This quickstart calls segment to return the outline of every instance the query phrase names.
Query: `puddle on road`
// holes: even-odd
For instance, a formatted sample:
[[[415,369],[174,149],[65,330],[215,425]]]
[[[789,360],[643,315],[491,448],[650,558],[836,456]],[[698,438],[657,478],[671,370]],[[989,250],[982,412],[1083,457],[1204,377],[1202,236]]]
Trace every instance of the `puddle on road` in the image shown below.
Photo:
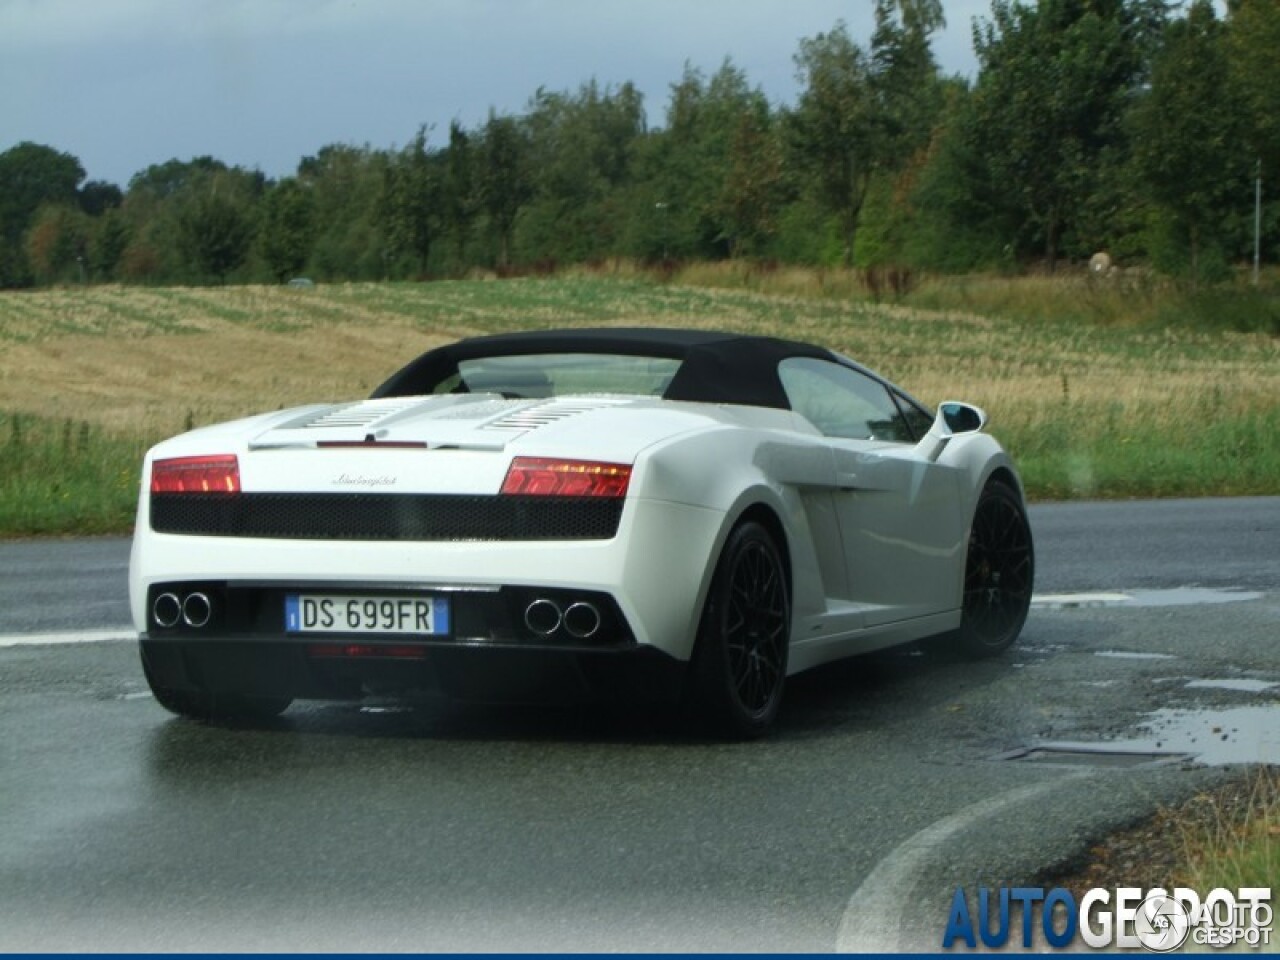
[[[1095,742],[1057,741],[1038,744],[1023,755],[1031,755],[1038,751],[1066,756],[1078,763],[1102,766],[1135,765],[1124,758],[1145,758],[1147,762],[1188,758],[1194,762],[1212,766],[1235,764],[1280,764],[1280,701],[1269,704],[1219,709],[1163,709],[1150,714],[1141,725],[1147,735],[1133,738]],[[1022,757],[1007,756],[999,759],[1017,759]]]
[[[1280,764],[1280,699],[1261,704],[1224,708],[1162,709],[1148,715],[1139,725],[1142,735],[1133,738],[1098,742],[1042,742],[996,759],[1018,759],[1045,762],[1113,766],[1132,766],[1183,759],[1208,765],[1251,763]],[[1032,605],[1048,610],[1069,610],[1093,607],[1131,607],[1148,608],[1230,603],[1262,599],[1264,593],[1236,588],[1217,588],[1186,586],[1180,588],[1063,594],[1046,594],[1033,596]],[[1212,678],[1164,677],[1152,679],[1152,683],[1181,683],[1186,688],[1261,694],[1280,692],[1280,682],[1244,677]],[[1093,652],[1098,657],[1142,661],[1178,660],[1174,654],[1110,649]],[[1099,687],[1111,685],[1112,679],[1085,681]]]
[[[1260,599],[1264,596],[1261,592],[1244,590],[1237,588],[1213,588],[1187,586],[1167,589],[1132,590],[1124,592],[1101,592],[1033,595],[1032,602],[1033,606],[1049,609],[1076,609],[1096,607],[1138,607],[1145,608],[1229,603]]]
[[[1152,714],[1145,725],[1151,735],[1146,741],[1159,750],[1193,753],[1200,762],[1212,765],[1236,763],[1257,763],[1280,764],[1280,703],[1219,709],[1186,710],[1182,709],[1162,709]]]

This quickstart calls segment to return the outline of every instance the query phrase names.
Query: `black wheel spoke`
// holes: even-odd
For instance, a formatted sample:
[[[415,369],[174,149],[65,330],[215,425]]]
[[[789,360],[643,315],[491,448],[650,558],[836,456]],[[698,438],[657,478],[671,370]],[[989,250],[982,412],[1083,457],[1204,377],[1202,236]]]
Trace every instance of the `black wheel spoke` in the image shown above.
[[[716,728],[735,737],[759,737],[768,730],[779,707],[786,677],[790,632],[790,609],[784,563],[772,536],[762,524],[746,519],[730,532],[715,572],[691,666],[690,700]]]
[[[1030,599],[1033,564],[1030,535],[1024,511],[1012,491],[998,484],[986,490],[980,500],[972,523],[963,590],[963,622],[969,637],[981,649],[996,651],[1008,645],[1020,630]]]
[[[749,542],[737,557],[730,571],[729,594],[732,599],[723,623],[731,677],[737,696],[745,709],[753,713],[765,710],[774,697],[781,678],[781,645],[787,633],[787,608],[776,557],[760,542]]]

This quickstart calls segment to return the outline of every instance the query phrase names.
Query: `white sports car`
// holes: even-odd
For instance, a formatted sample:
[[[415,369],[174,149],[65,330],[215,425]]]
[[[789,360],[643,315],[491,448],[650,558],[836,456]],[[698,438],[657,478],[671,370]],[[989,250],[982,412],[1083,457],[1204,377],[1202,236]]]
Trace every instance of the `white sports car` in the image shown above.
[[[480,337],[429,351],[392,376],[369,400],[292,409],[196,430],[159,444],[146,455],[130,572],[131,607],[147,678],[158,702],[176,713],[203,718],[275,715],[297,698],[356,698],[368,694],[435,692],[466,699],[531,701],[583,697],[683,702],[730,736],[759,736],[774,722],[787,676],[831,660],[937,635],[966,655],[995,655],[1016,640],[1033,591],[1033,547],[1018,473],[974,406],[944,402],[936,414],[871,371],[822,347],[757,336],[665,329],[577,329]]]

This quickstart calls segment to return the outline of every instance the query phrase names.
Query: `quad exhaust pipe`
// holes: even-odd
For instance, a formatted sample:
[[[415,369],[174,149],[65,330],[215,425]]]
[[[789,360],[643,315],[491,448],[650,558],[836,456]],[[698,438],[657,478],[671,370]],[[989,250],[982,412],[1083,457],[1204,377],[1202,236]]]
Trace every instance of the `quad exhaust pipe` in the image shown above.
[[[588,639],[599,631],[602,621],[601,614],[595,605],[586,601],[577,601],[562,609],[559,603],[548,598],[538,598],[529,604],[524,613],[525,624],[530,632],[542,637],[549,637],[563,627],[566,633],[577,639]]]
[[[196,592],[187,596],[183,603],[183,619],[186,624],[194,628],[200,628],[206,625],[212,617],[212,603],[206,594]]]
[[[173,628],[184,622],[189,627],[198,629],[207,625],[213,617],[213,602],[207,594],[197,591],[182,597],[172,592],[161,593],[153,600],[152,613],[153,621],[162,628]]]
[[[597,633],[601,624],[601,617],[597,608],[589,602],[574,602],[564,612],[563,621],[565,629],[570,635],[578,639],[588,639]]]
[[[524,624],[530,632],[541,637],[550,637],[562,628],[570,636],[576,639],[589,639],[598,633],[602,624],[602,617],[597,605],[588,601],[576,601],[565,607],[551,598],[541,597],[530,602],[524,612]],[[183,624],[194,629],[204,628],[211,621],[213,614],[213,602],[207,594],[197,591],[182,597],[172,592],[161,593],[153,600],[152,619],[158,626],[167,629]]]
[[[153,603],[152,616],[157,625],[166,628],[171,628],[177,625],[182,616],[182,603],[176,594],[165,592],[156,597]]]
[[[531,632],[540,636],[549,636],[557,631],[562,623],[563,615],[558,603],[546,598],[539,598],[530,603],[525,612],[525,625]]]

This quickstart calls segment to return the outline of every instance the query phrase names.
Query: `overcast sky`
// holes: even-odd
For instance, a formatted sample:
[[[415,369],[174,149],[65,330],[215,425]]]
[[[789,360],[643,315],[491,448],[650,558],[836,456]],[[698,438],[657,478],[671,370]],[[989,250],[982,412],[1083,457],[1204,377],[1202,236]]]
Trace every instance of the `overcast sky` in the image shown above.
[[[603,86],[633,81],[644,94],[649,125],[662,125],[670,87],[687,61],[710,74],[728,55],[774,103],[793,103],[797,88],[793,60],[800,39],[828,30],[843,18],[857,42],[868,42],[873,0],[103,0],[0,0],[0,152],[28,139],[77,155],[90,177],[121,184],[149,164],[206,154],[277,177],[293,173],[299,159],[334,141],[385,148],[406,143],[422,123],[435,126],[428,143],[443,144],[451,118],[473,128],[489,111],[520,112],[536,88],[571,90],[593,77]],[[946,0],[947,29],[935,39],[935,54],[946,72],[973,74],[970,21],[989,12],[989,0]]]

